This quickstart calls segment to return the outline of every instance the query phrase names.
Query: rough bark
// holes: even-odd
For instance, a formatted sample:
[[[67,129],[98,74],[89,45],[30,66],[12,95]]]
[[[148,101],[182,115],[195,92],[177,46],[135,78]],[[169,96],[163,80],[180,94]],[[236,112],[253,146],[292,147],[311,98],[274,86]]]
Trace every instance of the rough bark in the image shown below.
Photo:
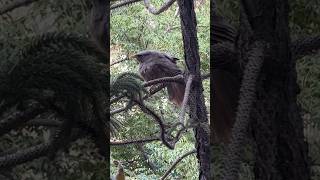
[[[200,63],[200,58],[198,50],[197,34],[196,25],[196,14],[195,16],[193,1],[187,0],[177,0],[180,11],[181,24],[183,39],[184,48],[185,60],[187,67],[188,73],[194,75],[194,77],[190,92],[189,106],[190,108],[190,121],[199,125],[194,129],[196,141],[197,155],[200,164],[199,175],[199,180],[206,180],[213,179],[210,176],[210,162],[209,133],[207,113],[204,101],[202,81],[201,82]]]
[[[303,129],[303,123],[297,103],[297,96],[298,90],[295,63],[292,59],[291,55],[289,31],[288,24],[288,1],[282,0],[258,0],[254,1],[248,0],[243,0],[243,6],[242,11],[247,15],[248,21],[246,21],[246,15],[241,15],[242,28],[239,30],[245,35],[240,35],[242,58],[246,57],[246,48],[256,41],[264,42],[266,46],[265,61],[257,86],[257,99],[256,108],[252,113],[254,121],[252,125],[253,137],[256,142],[256,150],[255,155],[256,158],[254,170],[256,180],[302,180],[306,180],[310,179],[310,175],[309,166],[307,160],[307,146],[304,140]],[[252,29],[252,34],[244,32],[251,32],[248,27]],[[245,22],[249,22],[246,26]]]

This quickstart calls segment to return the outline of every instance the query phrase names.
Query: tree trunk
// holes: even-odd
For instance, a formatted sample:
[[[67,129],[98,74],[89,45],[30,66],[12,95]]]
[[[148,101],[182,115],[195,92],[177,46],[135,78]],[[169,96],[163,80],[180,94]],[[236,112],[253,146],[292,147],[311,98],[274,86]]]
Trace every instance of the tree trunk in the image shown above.
[[[258,41],[265,44],[264,53],[265,57],[264,62],[257,86],[257,101],[254,109],[252,113],[254,121],[252,124],[253,137],[256,142],[256,150],[255,155],[256,159],[254,169],[255,179],[260,180],[306,180],[310,179],[310,174],[307,155],[307,145],[304,140],[303,129],[303,121],[299,113],[299,109],[297,103],[297,95],[298,91],[295,64],[291,57],[289,29],[288,26],[288,14],[289,10],[288,1],[284,0],[258,0],[254,1],[248,0],[244,0],[241,16],[240,39],[240,51],[242,59],[246,59],[247,55],[247,47]],[[244,14],[247,14],[247,22]]]
[[[204,100],[200,69],[200,58],[198,50],[198,46],[196,25],[196,16],[194,10],[194,1],[186,0],[178,0],[179,9],[180,9],[181,26],[183,38],[184,48],[185,60],[187,67],[188,73],[194,75],[194,77],[190,92],[189,104],[190,110],[190,121],[198,126],[194,129],[196,141],[197,155],[198,160],[200,165],[199,178],[201,180],[209,180],[213,179],[209,177],[210,173],[210,155],[209,132],[209,127],[208,122],[207,113]]]

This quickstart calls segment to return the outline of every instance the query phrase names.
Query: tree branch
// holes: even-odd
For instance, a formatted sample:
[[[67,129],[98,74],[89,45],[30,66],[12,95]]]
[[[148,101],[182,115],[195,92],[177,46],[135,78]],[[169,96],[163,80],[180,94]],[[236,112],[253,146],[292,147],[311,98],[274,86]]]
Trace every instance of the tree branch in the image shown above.
[[[156,87],[156,88],[151,90],[151,88],[149,94],[145,95],[143,98],[143,100],[146,100],[147,99],[161,90],[167,86],[163,83],[164,84],[160,84],[162,85]],[[114,103],[125,97],[127,97],[123,95],[121,96],[115,97],[110,100],[110,104]],[[210,74],[209,75],[210,77]]]
[[[184,55],[188,73],[194,75],[193,85],[190,92],[190,98],[189,102],[190,112],[190,122],[196,122],[200,124],[208,124],[207,112],[204,100],[203,91],[203,87],[201,79],[201,74],[200,70],[201,66],[200,61],[199,48],[197,36],[197,23],[196,14],[194,10],[194,1],[186,0],[179,0],[177,1],[180,11],[181,28],[183,40]],[[199,179],[212,179],[210,176],[210,158],[209,133],[206,129],[201,126],[194,127],[194,133],[196,140],[195,145],[197,149],[197,156],[199,164]]]
[[[110,115],[112,115],[128,110],[130,108],[132,108],[135,104],[134,103],[130,104],[130,102],[128,103],[123,107],[110,111]]]
[[[174,149],[175,143],[174,141],[174,144],[170,144],[172,143],[168,142],[166,135],[166,131],[165,126],[161,118],[154,112],[151,109],[140,102],[139,101],[135,101],[142,111],[147,114],[153,117],[154,120],[159,124],[160,130],[160,136],[163,143],[165,145],[170,149]]]
[[[120,95],[122,96],[118,96],[110,99],[110,104],[114,103],[127,96],[123,95]]]
[[[129,60],[129,58],[127,57],[125,58],[115,62],[111,63],[110,66],[113,66],[119,63]]]
[[[162,180],[166,179],[166,178],[177,165],[178,163],[186,157],[192,154],[197,152],[197,150],[195,149],[193,150],[188,152],[183,155],[177,159],[176,160],[171,166],[160,179]]]
[[[155,165],[150,159],[146,151],[145,152],[145,147],[144,149],[143,144],[137,144],[137,148],[141,153],[141,154],[143,157],[146,163],[153,172],[156,173],[157,171],[157,169]]]
[[[110,145],[113,146],[121,146],[135,144],[144,143],[156,141],[162,140],[158,137],[148,137],[150,138],[146,138],[134,140],[110,140]]]
[[[151,4],[149,0],[144,0],[144,3],[149,12],[155,15],[157,15],[167,10],[175,1],[176,0],[167,0],[158,10]]]
[[[180,75],[177,75],[173,77],[165,77],[152,80],[147,82],[143,84],[144,86],[145,87],[146,87],[156,84],[167,82],[176,82],[180,83],[178,82],[182,83],[184,82],[183,79],[183,75],[179,74]]]
[[[113,4],[110,6],[110,10],[116,9],[124,6],[128,6],[129,5],[143,0],[124,0],[118,3]]]
[[[185,92],[182,104],[182,106],[179,118],[180,122],[181,123],[185,126],[187,125],[186,122],[184,122],[186,110],[186,108],[189,98],[190,92],[192,81],[194,77],[194,75],[190,74],[187,81],[186,86]]]
[[[150,92],[146,95],[143,97],[143,101],[144,100],[150,97],[155,94],[167,86],[163,83],[161,84],[155,88],[154,89],[150,89]]]

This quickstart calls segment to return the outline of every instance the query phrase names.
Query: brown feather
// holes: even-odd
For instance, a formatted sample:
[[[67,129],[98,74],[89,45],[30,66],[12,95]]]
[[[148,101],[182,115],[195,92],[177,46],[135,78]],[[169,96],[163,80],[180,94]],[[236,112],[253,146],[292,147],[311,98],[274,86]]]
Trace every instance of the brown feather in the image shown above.
[[[164,53],[156,51],[143,51],[138,53],[135,56],[140,64],[139,65],[139,72],[145,81],[148,81],[160,78],[167,77],[172,77],[177,75],[182,74],[182,72],[176,64],[176,60],[178,60],[178,59],[174,57]],[[183,101],[185,89],[185,84],[184,84],[172,82],[166,84],[169,97],[169,100],[178,106],[182,106],[181,105]]]
[[[169,100],[171,101],[179,107],[181,107],[184,97],[185,90],[185,86],[184,84],[174,83],[170,83],[167,87],[168,94],[169,96]]]

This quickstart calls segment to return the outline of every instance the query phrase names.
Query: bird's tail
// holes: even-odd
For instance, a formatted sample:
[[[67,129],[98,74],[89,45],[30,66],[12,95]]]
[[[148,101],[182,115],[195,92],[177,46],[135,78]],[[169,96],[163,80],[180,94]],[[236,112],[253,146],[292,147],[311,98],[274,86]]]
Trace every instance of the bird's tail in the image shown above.
[[[169,100],[175,104],[180,107],[182,104],[184,97],[185,89],[185,85],[180,83],[169,83],[167,86],[168,96],[169,94]]]

